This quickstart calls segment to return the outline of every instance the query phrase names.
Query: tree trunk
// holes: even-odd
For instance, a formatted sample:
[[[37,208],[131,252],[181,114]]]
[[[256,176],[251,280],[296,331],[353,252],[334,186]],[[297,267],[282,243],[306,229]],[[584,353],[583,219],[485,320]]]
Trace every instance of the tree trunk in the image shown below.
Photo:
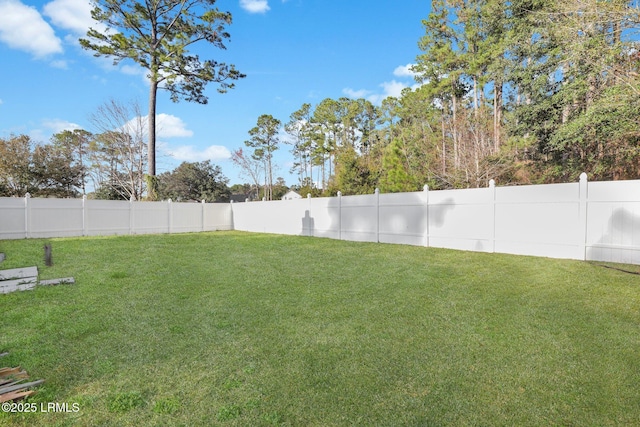
[[[454,93],[452,99],[452,118],[453,124],[452,122],[453,144],[454,168],[455,170],[459,169],[459,152],[458,139],[457,116],[457,97],[454,89]]]
[[[156,161],[155,157],[156,151],[156,105],[157,89],[158,85],[157,80],[152,74],[151,78],[149,96],[148,132],[148,175],[152,177],[156,176]]]
[[[442,175],[443,177],[446,173],[446,128],[445,123],[444,108],[443,106],[443,111],[441,119],[442,142]]]
[[[498,153],[500,148],[501,142],[502,100],[502,93],[503,89],[502,82],[496,81],[494,84],[494,152]]]
[[[272,165],[271,154],[269,154],[268,159],[269,177],[269,181],[268,200],[273,200],[273,180]]]

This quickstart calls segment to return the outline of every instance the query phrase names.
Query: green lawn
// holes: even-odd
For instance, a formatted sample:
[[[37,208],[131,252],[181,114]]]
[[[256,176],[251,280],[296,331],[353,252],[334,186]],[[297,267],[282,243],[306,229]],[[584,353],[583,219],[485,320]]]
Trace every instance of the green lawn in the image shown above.
[[[0,241],[0,250],[8,255],[1,268],[39,265],[42,278],[74,276],[77,283],[0,296],[0,352],[9,351],[0,366],[22,366],[33,378],[47,381],[28,402],[78,404],[78,413],[0,414],[0,425],[210,426],[322,426],[345,425],[380,426],[466,426],[581,426],[640,425],[640,276],[583,262],[403,246],[232,232],[198,234],[52,239],[54,267],[45,267],[42,257],[43,240]]]

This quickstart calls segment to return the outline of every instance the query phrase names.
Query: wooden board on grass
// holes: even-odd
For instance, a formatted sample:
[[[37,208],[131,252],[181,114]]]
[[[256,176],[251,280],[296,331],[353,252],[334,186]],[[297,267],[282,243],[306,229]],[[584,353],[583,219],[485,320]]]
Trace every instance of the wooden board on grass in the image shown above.
[[[40,280],[38,284],[41,285],[51,285],[70,284],[74,284],[76,280],[72,277],[68,277],[66,278],[53,279],[45,280]]]
[[[36,392],[33,390],[29,390],[27,391],[23,391],[19,392],[15,391],[0,395],[0,403],[8,402],[14,400],[19,400],[25,397],[27,397],[32,395]]]
[[[37,277],[32,277],[28,278],[23,278],[19,279],[7,280],[0,281],[0,293],[8,293],[16,291],[30,290],[36,287],[37,281]]]
[[[0,281],[4,281],[9,280],[25,278],[36,277],[38,276],[38,270],[36,266],[31,267],[27,267],[19,268],[4,270],[0,270]]]

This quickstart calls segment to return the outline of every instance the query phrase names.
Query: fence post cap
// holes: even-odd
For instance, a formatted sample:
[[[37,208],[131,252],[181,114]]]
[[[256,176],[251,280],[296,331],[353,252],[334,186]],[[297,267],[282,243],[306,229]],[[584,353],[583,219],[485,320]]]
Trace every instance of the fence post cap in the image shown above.
[[[580,182],[586,182],[588,179],[588,177],[586,173],[584,172],[583,171],[580,175]]]
[[[490,179],[489,183],[489,187],[492,188],[496,187],[495,186],[495,181],[494,179]]]
[[[379,194],[380,192],[379,188],[376,188],[374,192],[375,194]]]
[[[309,200],[312,196],[311,195],[311,193],[307,193],[307,197]]]
[[[423,191],[425,191],[425,192],[429,190],[429,188],[428,184],[425,184],[423,187]]]

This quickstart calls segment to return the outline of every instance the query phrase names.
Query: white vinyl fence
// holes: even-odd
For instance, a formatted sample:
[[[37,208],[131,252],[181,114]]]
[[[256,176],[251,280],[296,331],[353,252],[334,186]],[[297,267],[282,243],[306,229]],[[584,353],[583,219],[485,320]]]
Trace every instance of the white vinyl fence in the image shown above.
[[[0,198],[0,239],[61,237],[103,235],[172,233],[223,230],[232,230],[232,213],[230,204],[158,202],[137,202],[77,199],[30,198],[28,196],[22,199],[14,198]]]
[[[500,187],[491,184],[490,188],[431,191],[426,188],[421,192],[351,196],[233,204],[234,230],[325,237],[346,240],[393,243],[476,251],[640,264],[640,180],[628,181],[588,182],[584,173],[579,183]]]
[[[346,240],[405,244],[476,251],[640,264],[640,180],[601,182],[588,182],[584,173],[579,183],[500,187],[491,184],[489,188],[431,191],[426,188],[421,192],[348,196],[279,201],[223,204],[155,202],[131,202],[72,199],[0,198],[0,239],[94,235],[168,233],[222,230],[233,230],[322,237]]]

